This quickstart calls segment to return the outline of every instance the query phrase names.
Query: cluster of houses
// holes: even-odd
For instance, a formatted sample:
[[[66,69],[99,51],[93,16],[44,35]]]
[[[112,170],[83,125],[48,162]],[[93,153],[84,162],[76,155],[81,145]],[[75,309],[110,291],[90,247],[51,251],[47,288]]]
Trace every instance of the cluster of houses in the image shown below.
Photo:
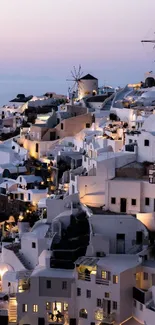
[[[105,94],[97,94],[98,80],[90,75],[83,77],[83,85],[79,100],[65,102],[56,108],[52,107],[54,98],[50,95],[39,98],[30,97],[22,107],[19,97],[18,114],[21,118],[20,133],[0,143],[0,200],[6,199],[6,212],[8,204],[18,205],[18,211],[7,220],[8,224],[12,223],[14,227],[8,227],[8,231],[4,231],[5,222],[1,222],[2,234],[0,260],[0,324],[23,325],[77,325],[154,325],[155,311],[155,147],[155,109],[154,105],[146,106],[119,107],[118,102],[141,85],[129,85],[116,93],[108,94],[105,100]],[[26,124],[22,123],[25,117],[23,113],[30,106],[36,109],[39,105],[43,108],[49,106],[49,112],[38,114],[33,124],[26,120]],[[37,211],[38,219],[32,226],[25,215]]]

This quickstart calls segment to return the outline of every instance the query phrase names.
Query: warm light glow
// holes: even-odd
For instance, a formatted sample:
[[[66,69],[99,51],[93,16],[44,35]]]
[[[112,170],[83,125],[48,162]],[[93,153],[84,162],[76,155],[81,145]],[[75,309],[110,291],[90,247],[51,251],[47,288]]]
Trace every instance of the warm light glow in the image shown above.
[[[7,268],[3,268],[5,269],[0,269],[0,276],[2,280],[3,275],[8,271]]]
[[[37,313],[38,311],[38,305],[35,305],[34,303],[33,308],[33,312]]]
[[[23,215],[19,215],[19,216],[18,220],[21,221],[24,219]]]

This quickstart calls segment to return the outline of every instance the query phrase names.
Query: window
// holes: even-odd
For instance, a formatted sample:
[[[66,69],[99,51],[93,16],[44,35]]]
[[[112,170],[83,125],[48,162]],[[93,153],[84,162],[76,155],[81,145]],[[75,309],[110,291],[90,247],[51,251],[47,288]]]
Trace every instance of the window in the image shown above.
[[[22,192],[20,195],[20,199],[23,200],[24,200],[24,194]]]
[[[79,317],[84,318],[88,319],[87,318],[87,310],[85,309],[81,309],[79,313]]]
[[[110,296],[111,295],[107,292],[105,292],[105,298],[109,298]]]
[[[38,305],[34,304],[33,307],[33,312],[37,313],[38,311]]]
[[[36,151],[35,149],[36,153],[38,153],[39,149],[39,145],[40,144],[36,143]]]
[[[67,281],[63,281],[62,284],[62,290],[66,290],[67,288]]]
[[[63,130],[63,123],[61,123],[61,130]]]
[[[107,277],[107,272],[106,271],[102,271],[101,274],[102,279],[106,279]]]
[[[113,275],[113,282],[114,284],[118,284],[118,275]]]
[[[117,310],[117,302],[115,301],[113,301],[113,310]]]
[[[86,123],[86,128],[90,128],[90,123]]]
[[[102,303],[101,299],[98,299],[97,297],[97,307],[102,307]]]
[[[22,181],[22,177],[20,175],[19,180],[20,184]]]
[[[64,303],[64,311],[68,311],[68,303]]]
[[[116,204],[116,199],[117,198],[113,197],[111,199],[111,204]]]
[[[27,312],[28,310],[28,305],[27,304],[23,304],[22,306],[22,310],[23,312]]]
[[[91,290],[87,290],[86,292],[86,296],[87,298],[91,298]]]
[[[140,310],[143,311],[143,304],[140,303]]]
[[[137,303],[135,299],[133,302],[134,307],[136,307]]]
[[[148,280],[148,273],[144,272],[143,274],[143,278],[144,280]]]
[[[31,201],[31,196],[29,192],[28,195],[28,201]]]
[[[46,287],[47,289],[51,289],[51,282],[52,281],[48,280],[46,282]]]
[[[144,146],[149,146],[149,141],[150,140],[146,139],[144,141]]]
[[[38,319],[38,325],[45,325],[45,319],[40,317]]]
[[[132,139],[129,139],[129,144],[133,143],[132,142]]]
[[[81,288],[77,288],[77,296],[81,296]]]
[[[51,308],[51,303],[50,302],[46,302],[46,310],[50,310]]]
[[[150,205],[150,200],[147,196],[145,199],[145,205],[148,206]]]
[[[36,248],[36,243],[34,242],[32,242],[32,248]]]
[[[136,199],[132,199],[131,202],[132,205],[135,206],[136,206]]]
[[[56,139],[56,133],[54,132],[50,132],[50,141],[52,141]]]

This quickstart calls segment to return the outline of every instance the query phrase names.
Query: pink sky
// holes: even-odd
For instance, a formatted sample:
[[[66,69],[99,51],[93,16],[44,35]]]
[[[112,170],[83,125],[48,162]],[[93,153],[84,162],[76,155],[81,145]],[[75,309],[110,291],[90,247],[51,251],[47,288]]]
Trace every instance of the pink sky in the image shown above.
[[[144,50],[140,41],[143,37],[144,39],[151,28],[150,37],[155,30],[155,0],[69,0],[1,0],[0,13],[0,71],[4,73],[14,73],[16,72],[24,74],[38,73],[41,75],[51,75],[51,70],[54,75],[66,77],[73,65],[81,63],[85,72],[89,71],[95,74],[100,78],[103,73],[106,80],[110,74],[110,81],[112,81],[113,75],[119,73],[124,77],[128,78],[139,73],[143,74],[146,69],[152,69],[152,65],[153,57],[152,50]]]

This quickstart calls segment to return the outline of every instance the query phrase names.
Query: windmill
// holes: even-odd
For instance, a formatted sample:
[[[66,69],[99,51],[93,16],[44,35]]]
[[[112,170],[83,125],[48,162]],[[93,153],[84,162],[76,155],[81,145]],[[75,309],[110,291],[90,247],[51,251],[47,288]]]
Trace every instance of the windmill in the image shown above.
[[[153,72],[154,71],[149,71],[149,72],[145,74],[145,83],[146,87],[151,87],[155,86],[155,76]],[[155,48],[155,39],[154,37],[150,39],[145,39],[141,40],[141,42],[144,46],[145,42],[146,44],[150,43],[148,44],[153,44],[153,51]],[[155,61],[155,60],[153,61],[154,63]]]
[[[145,39],[141,40],[141,42],[143,45],[146,44],[153,44],[153,51],[155,48],[155,38],[154,37],[150,39]],[[155,34],[155,33],[154,32],[154,34]],[[155,61],[154,60],[154,62],[155,62]]]
[[[72,99],[76,96],[78,95],[78,91],[80,87],[80,80],[83,74],[83,72],[81,70],[81,66],[80,64],[77,70],[75,66],[74,66],[72,71],[71,72],[71,79],[67,79],[66,81],[73,82],[72,87],[69,87],[68,90],[69,94],[73,94],[71,95]]]

